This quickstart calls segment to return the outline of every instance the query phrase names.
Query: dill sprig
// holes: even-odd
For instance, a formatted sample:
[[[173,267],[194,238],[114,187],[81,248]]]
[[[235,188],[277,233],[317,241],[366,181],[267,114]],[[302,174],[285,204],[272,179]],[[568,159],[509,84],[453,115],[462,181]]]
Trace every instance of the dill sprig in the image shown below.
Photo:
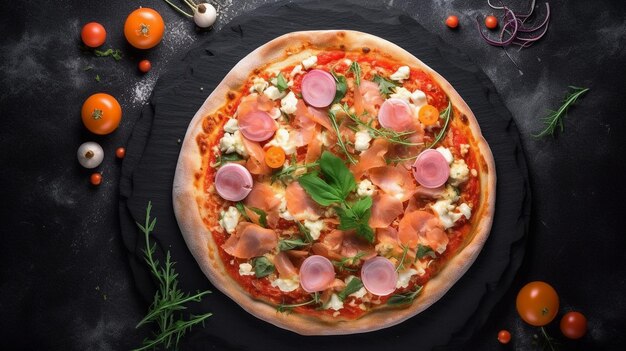
[[[561,106],[556,111],[550,110],[548,116],[542,118],[545,127],[540,133],[532,136],[539,138],[548,135],[554,136],[557,128],[558,127],[562,133],[564,128],[563,119],[567,114],[568,109],[584,94],[590,89],[572,86],[568,87],[573,91],[569,92]]]
[[[149,201],[146,211],[145,224],[136,223],[145,236],[146,249],[144,250],[145,260],[152,274],[159,284],[159,288],[156,293],[147,315],[137,324],[136,328],[149,323],[157,323],[159,333],[155,333],[153,339],[145,339],[142,346],[134,350],[141,350],[152,349],[158,346],[163,346],[167,349],[172,348],[177,349],[178,344],[184,334],[194,326],[200,324],[204,325],[204,321],[213,314],[209,313],[201,315],[191,315],[189,320],[182,319],[182,310],[187,309],[186,302],[200,302],[203,296],[212,292],[209,291],[198,292],[195,294],[183,293],[178,286],[178,274],[174,269],[175,262],[171,261],[171,254],[167,250],[165,263],[162,267],[154,257],[157,243],[151,244],[149,238],[156,224],[156,218],[151,219],[150,214],[152,206]]]
[[[341,107],[344,112],[351,120],[359,126],[363,127],[375,137],[379,137],[384,139],[391,143],[399,144],[409,146],[419,146],[424,144],[422,143],[414,143],[407,141],[407,136],[413,134],[413,131],[399,132],[385,128],[376,128],[372,126],[375,119],[374,118],[370,119],[366,122],[363,121],[354,114],[349,112],[349,107],[345,104],[341,106]]]

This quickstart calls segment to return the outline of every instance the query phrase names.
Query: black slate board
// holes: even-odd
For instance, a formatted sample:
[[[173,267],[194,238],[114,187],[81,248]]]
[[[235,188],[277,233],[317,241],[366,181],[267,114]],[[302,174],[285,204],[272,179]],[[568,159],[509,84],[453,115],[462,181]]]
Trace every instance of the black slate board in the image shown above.
[[[155,237],[161,253],[166,249],[171,251],[180,275],[181,287],[187,291],[213,289],[214,293],[190,309],[191,313],[214,312],[203,330],[199,328],[186,339],[183,349],[267,349],[278,350],[296,347],[301,349],[378,348],[403,346],[428,350],[436,346],[457,346],[466,341],[484,322],[494,306],[509,286],[522,260],[530,210],[530,195],[526,165],[515,123],[499,98],[492,83],[469,58],[425,30],[413,19],[396,11],[385,8],[365,8],[349,2],[315,1],[303,4],[281,3],[257,9],[253,13],[235,19],[220,32],[208,36],[205,41],[170,65],[168,74],[162,76],[155,88],[149,105],[145,107],[128,144],[128,152],[123,164],[120,185],[120,206],[122,234],[138,290],[147,301],[151,301],[155,287],[143,262],[143,238],[137,234],[134,222],[143,220],[147,201],[153,201],[153,213],[158,219]],[[367,32],[394,42],[412,53],[445,77],[457,89],[476,115],[495,157],[498,177],[496,212],[491,235],[479,257],[462,279],[437,303],[421,314],[395,327],[367,334],[331,337],[302,337],[256,319],[210,285],[186,247],[179,230],[172,210],[171,191],[177,157],[189,121],[212,90],[232,67],[250,51],[277,36],[292,31],[314,29],[352,29]]]

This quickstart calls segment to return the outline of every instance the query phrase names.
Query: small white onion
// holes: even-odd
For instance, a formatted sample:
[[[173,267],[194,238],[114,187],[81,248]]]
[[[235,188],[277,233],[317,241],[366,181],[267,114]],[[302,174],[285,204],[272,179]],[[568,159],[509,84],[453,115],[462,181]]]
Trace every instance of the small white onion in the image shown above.
[[[80,164],[84,167],[90,169],[94,168],[100,165],[104,158],[104,152],[102,148],[98,143],[94,142],[86,142],[81,144],[77,152],[77,157]]]
[[[201,28],[209,28],[214,24],[216,20],[217,12],[214,6],[207,3],[203,3],[198,5],[196,9],[194,10],[194,14],[193,18],[196,25]]]

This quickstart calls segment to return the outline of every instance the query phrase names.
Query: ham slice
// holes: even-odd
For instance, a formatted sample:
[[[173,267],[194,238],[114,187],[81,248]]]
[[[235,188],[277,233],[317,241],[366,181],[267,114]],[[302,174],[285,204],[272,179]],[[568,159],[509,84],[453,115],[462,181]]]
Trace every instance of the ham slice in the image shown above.
[[[437,217],[429,212],[417,210],[404,215],[400,222],[398,232],[399,240],[410,247],[416,247],[418,243],[429,246],[439,253],[444,251],[449,241],[448,237],[442,228]]]
[[[373,198],[373,204],[371,210],[371,216],[369,220],[369,225],[373,228],[384,228],[389,226],[404,210],[402,202],[394,196],[387,194],[382,194],[378,193]]]
[[[312,219],[316,219],[320,217],[322,213],[320,206],[309,196],[298,182],[294,181],[287,186],[285,193],[285,197],[287,204],[287,211],[297,220]]]
[[[413,177],[409,171],[400,165],[395,166],[389,166],[374,168],[369,170],[370,180],[377,186],[383,190],[386,194],[391,195],[403,202],[411,198],[415,192],[416,186]]]
[[[373,168],[382,167],[386,166],[385,155],[387,152],[389,144],[386,140],[380,138],[374,140],[371,147],[363,152],[360,156],[357,164],[351,166],[351,170],[355,176],[356,180],[360,179],[363,174]]]
[[[285,279],[292,278],[298,275],[298,271],[294,266],[287,254],[284,252],[280,252],[274,256],[274,264],[279,274],[279,277]]]
[[[353,257],[360,253],[365,253],[360,259],[366,260],[372,257],[376,256],[376,252],[370,243],[363,239],[357,236],[354,231],[345,231],[344,234],[341,247],[341,256],[346,257]]]
[[[360,85],[354,89],[354,106],[356,114],[360,117],[365,111],[372,117],[376,117],[378,113],[378,110],[384,101],[380,93],[378,84],[371,81],[362,80]]]
[[[248,259],[259,256],[269,252],[275,248],[278,243],[277,235],[273,230],[263,228],[255,224],[247,222],[240,222],[237,227],[235,234],[231,235],[221,247],[229,254],[238,258]]]
[[[320,127],[319,125],[315,127],[315,131],[314,133],[315,137],[312,138],[308,145],[307,152],[305,156],[305,163],[311,163],[317,161],[320,157],[322,150],[322,143],[321,139],[317,137],[320,132]]]
[[[308,145],[316,136],[316,130],[315,128],[317,124],[313,118],[306,105],[302,100],[298,100],[296,105],[295,120],[295,124],[297,128],[294,134],[294,139],[296,146],[300,147],[301,146]]]
[[[242,136],[243,145],[250,156],[246,162],[245,167],[253,174],[262,175],[266,175],[271,173],[271,169],[265,162],[265,152],[258,142],[251,141],[246,138]]]
[[[267,215],[268,226],[274,228],[278,223],[279,217],[279,213],[278,209],[281,203],[280,199],[276,198],[274,190],[272,187],[264,183],[257,182],[254,185],[251,192],[246,198],[244,202],[245,206],[259,209],[264,211]],[[258,215],[250,218],[257,218]]]

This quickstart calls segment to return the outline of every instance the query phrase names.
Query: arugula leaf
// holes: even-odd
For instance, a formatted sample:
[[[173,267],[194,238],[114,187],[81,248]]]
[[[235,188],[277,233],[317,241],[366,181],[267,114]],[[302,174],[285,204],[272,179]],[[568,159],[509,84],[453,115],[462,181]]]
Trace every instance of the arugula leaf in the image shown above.
[[[298,178],[298,181],[307,193],[319,204],[323,206],[329,206],[335,203],[342,202],[343,198],[340,192],[320,178],[314,173],[309,173]]]
[[[98,50],[94,50],[94,55],[98,57],[105,57],[110,56],[116,60],[117,61],[121,60],[122,58],[121,50],[117,49],[114,50],[110,48],[105,51]]]
[[[406,293],[393,295],[387,300],[387,305],[393,306],[394,305],[401,305],[408,304],[414,301],[415,298],[419,295],[423,288],[423,286],[417,286],[415,290]]]
[[[312,243],[314,241],[312,237],[311,238],[310,230],[299,221],[295,221],[298,227],[300,232],[304,237],[308,243]]]
[[[324,151],[320,159],[319,163],[321,170],[329,185],[338,190],[343,200],[356,188],[356,182],[353,174],[340,158],[327,151]]]
[[[361,68],[357,61],[353,61],[349,68],[349,71],[352,71],[354,74],[356,86],[360,86],[361,78]]]
[[[273,264],[266,257],[262,256],[258,257],[253,260],[253,264],[255,272],[255,276],[258,278],[261,278],[269,275],[274,272],[275,268]]]
[[[332,104],[337,103],[344,97],[347,91],[347,84],[345,76],[338,75],[333,71],[331,71],[331,73],[334,78],[336,82],[336,93],[334,98],[332,102]]]
[[[244,206],[243,202],[240,201],[235,204],[236,209],[239,211],[243,218],[247,220],[247,221],[251,221],[245,210],[245,204]]]
[[[213,166],[214,167],[219,167],[229,162],[231,162],[240,161],[244,159],[238,154],[236,153],[231,153],[227,154],[221,154],[216,157],[216,160]]]
[[[101,81],[101,76],[100,78],[99,74],[96,74],[95,79],[98,83],[99,82]]]
[[[281,93],[288,89],[288,84],[286,80],[282,74],[282,72],[281,72],[277,75],[276,80],[276,86],[279,91]]]
[[[395,82],[378,75],[373,76],[373,81],[379,85],[379,89],[381,93],[385,96],[387,96],[393,92],[393,89],[399,85]]]
[[[435,253],[431,247],[420,244],[418,244],[418,246],[416,254],[416,260],[424,258],[425,256],[429,256],[433,258],[433,259],[437,257]]]
[[[361,289],[363,285],[362,281],[358,278],[354,277],[355,278],[351,279],[344,289],[339,293],[338,294],[338,298],[343,301],[344,300],[351,294],[356,292]]]
[[[286,251],[305,246],[309,245],[309,243],[304,241],[300,238],[295,238],[297,239],[284,239],[279,241],[278,245],[279,251]]]
[[[354,268],[350,268],[349,266],[358,264],[360,260],[365,254],[365,252],[358,252],[355,256],[349,257],[344,257],[340,260],[338,261],[332,260],[333,265],[337,267],[338,271],[356,271],[356,269]]]
[[[250,210],[254,212],[260,216],[259,221],[259,223],[262,227],[267,228],[267,216],[266,212],[258,208],[253,207],[249,207]]]

